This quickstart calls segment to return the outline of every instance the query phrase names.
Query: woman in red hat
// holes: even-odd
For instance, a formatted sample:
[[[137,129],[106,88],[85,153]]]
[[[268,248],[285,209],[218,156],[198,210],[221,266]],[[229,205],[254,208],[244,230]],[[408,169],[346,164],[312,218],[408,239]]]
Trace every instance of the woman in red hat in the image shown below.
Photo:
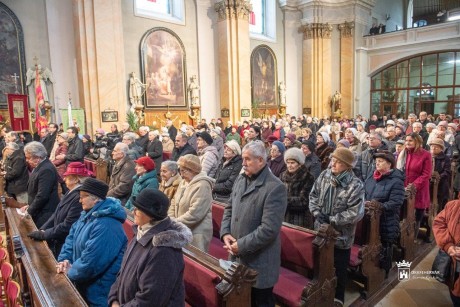
[[[73,162],[68,165],[65,173],[63,173],[64,181],[69,190],[62,198],[55,211],[45,224],[42,225],[39,230],[28,234],[29,237],[36,240],[46,240],[54,256],[57,258],[73,223],[79,218],[82,210],[81,204],[79,203],[80,195],[80,187],[85,180],[93,174],[86,169],[84,164],[80,162]]]
[[[159,185],[157,177],[157,173],[155,169],[155,163],[150,157],[144,156],[134,161],[136,164],[135,169],[137,174],[133,177],[134,183],[131,195],[125,205],[126,208],[132,211],[134,209],[133,202],[136,196],[145,188],[158,189]]]

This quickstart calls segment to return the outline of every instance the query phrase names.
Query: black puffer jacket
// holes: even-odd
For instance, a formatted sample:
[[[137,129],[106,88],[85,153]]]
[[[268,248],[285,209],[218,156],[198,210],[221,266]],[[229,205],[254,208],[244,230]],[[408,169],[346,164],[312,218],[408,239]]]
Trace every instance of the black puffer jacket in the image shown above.
[[[404,174],[396,168],[390,172],[384,175],[377,181],[372,176],[368,178],[365,183],[365,200],[368,201],[375,200],[381,203],[384,209],[381,216],[380,225],[380,231],[381,241],[392,242],[398,237],[400,229],[399,224],[400,219],[399,218],[400,208],[403,203],[405,195],[404,186]]]
[[[234,183],[240,172],[242,168],[242,157],[239,155],[235,155],[228,163],[224,165],[224,159],[220,163],[215,177],[216,181],[213,190],[213,198],[219,201],[226,202],[228,199],[232,190]]]

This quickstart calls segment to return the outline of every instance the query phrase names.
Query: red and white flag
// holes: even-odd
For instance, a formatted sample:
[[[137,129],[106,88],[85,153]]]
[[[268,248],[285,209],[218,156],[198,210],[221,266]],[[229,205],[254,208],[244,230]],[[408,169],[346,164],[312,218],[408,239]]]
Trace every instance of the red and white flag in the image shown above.
[[[35,125],[37,129],[38,134],[39,134],[42,128],[48,126],[48,123],[46,117],[44,117],[44,96],[41,88],[40,77],[38,66],[36,66],[35,88],[35,94],[36,106],[35,104],[36,120]]]

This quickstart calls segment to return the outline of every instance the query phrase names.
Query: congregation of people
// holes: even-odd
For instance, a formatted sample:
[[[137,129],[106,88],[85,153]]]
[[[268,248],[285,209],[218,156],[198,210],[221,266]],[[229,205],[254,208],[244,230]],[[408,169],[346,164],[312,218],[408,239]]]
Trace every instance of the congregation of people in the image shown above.
[[[460,257],[460,249],[453,219],[457,220],[459,200],[449,202],[450,176],[455,176],[453,191],[460,192],[460,176],[451,173],[451,161],[458,158],[460,150],[460,123],[445,112],[435,116],[422,112],[400,119],[396,115],[346,118],[315,118],[307,115],[249,119],[242,122],[224,122],[220,119],[202,120],[197,127],[183,123],[176,128],[170,119],[158,130],[143,126],[133,132],[127,123],[113,124],[108,132],[99,127],[93,135],[79,135],[78,127],[69,127],[65,132],[52,122],[34,137],[4,126],[1,130],[2,171],[6,184],[7,206],[17,208],[31,217],[38,229],[28,235],[33,240],[46,241],[58,263],[57,272],[68,276],[90,306],[150,306],[154,300],[156,306],[183,306],[185,301],[183,247],[189,243],[207,253],[214,233],[211,206],[213,201],[224,203],[225,209],[220,232],[223,247],[231,259],[257,271],[258,275],[250,297],[254,306],[276,306],[273,290],[279,276],[281,246],[280,231],[283,222],[318,231],[322,224],[330,224],[338,234],[334,250],[334,263],[336,275],[335,306],[343,306],[348,279],[347,271],[356,228],[368,207],[379,203],[383,211],[380,222],[382,248],[380,266],[388,274],[393,266],[393,247],[400,233],[400,214],[405,196],[405,187],[415,186],[415,240],[419,243],[432,240],[428,235],[418,235],[423,219],[430,207],[430,180],[434,171],[441,177],[437,194],[441,210],[433,225],[437,242],[452,257]],[[108,183],[95,179],[84,163],[84,159],[108,161]],[[135,237],[129,243],[122,225],[130,214],[136,226]],[[451,293],[453,302],[460,302],[460,279]],[[448,236],[450,227],[454,227],[455,236]]]

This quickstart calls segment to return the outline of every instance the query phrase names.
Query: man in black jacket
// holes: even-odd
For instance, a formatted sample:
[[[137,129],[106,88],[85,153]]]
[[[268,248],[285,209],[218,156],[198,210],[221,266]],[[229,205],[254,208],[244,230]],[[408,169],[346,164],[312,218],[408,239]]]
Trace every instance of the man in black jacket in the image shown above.
[[[189,154],[197,155],[197,154],[193,147],[189,144],[188,145],[188,140],[187,135],[183,134],[179,134],[176,136],[175,143],[175,147],[172,154],[172,160],[177,162],[179,158],[184,155]]]
[[[82,140],[78,137],[78,129],[75,127],[69,127],[67,130],[69,147],[68,148],[67,154],[62,154],[57,156],[56,159],[65,159],[66,161],[66,165],[67,165],[72,162],[84,162],[84,149]]]
[[[160,172],[161,164],[163,160],[163,147],[162,143],[159,139],[158,136],[155,131],[150,131],[148,134],[148,141],[145,145],[145,151],[147,156],[154,160],[155,164],[155,168],[158,176],[160,175]]]
[[[50,123],[48,128],[42,128],[42,133],[44,129],[46,132],[41,135],[41,137],[40,141],[45,147],[47,151],[47,156],[50,157],[52,149],[53,149],[55,143],[57,131],[57,125],[53,123]]]

